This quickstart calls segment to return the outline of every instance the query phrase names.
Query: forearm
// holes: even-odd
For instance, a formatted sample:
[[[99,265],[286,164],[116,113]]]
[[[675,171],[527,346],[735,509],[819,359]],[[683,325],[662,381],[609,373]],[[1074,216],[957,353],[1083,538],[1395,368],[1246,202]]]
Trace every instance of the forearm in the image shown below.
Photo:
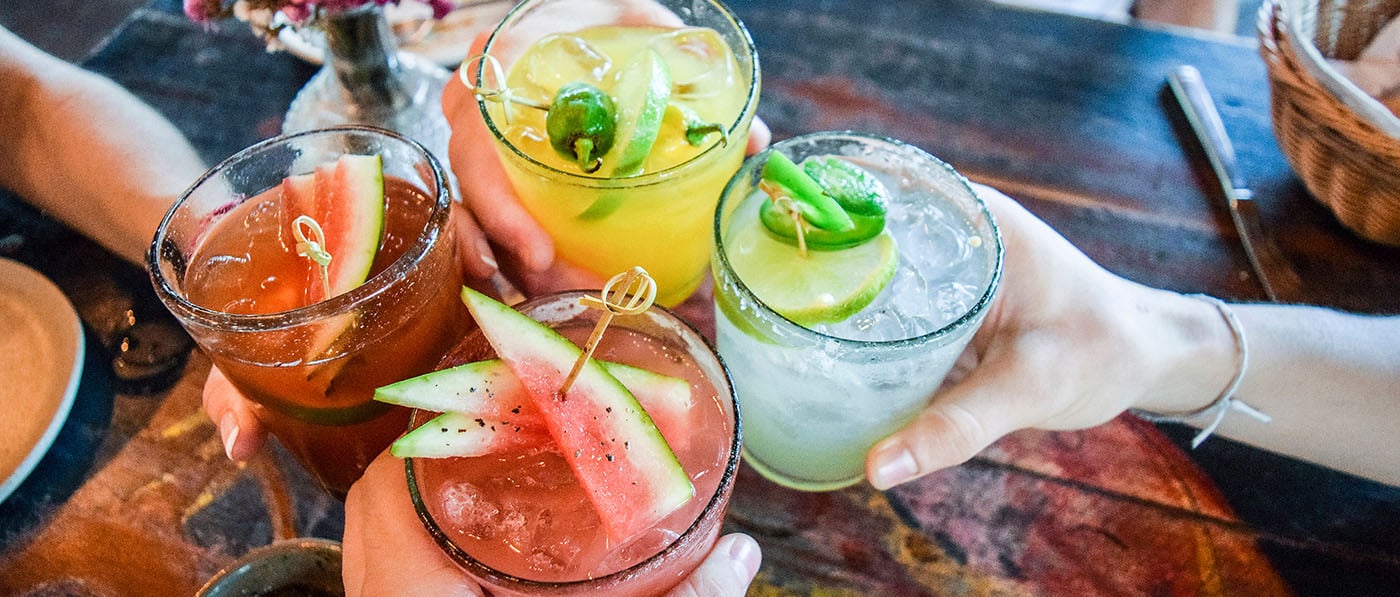
[[[1241,325],[1248,347],[1248,364],[1235,396],[1273,418],[1266,424],[1237,412],[1228,413],[1216,433],[1258,447],[1393,484],[1400,484],[1400,361],[1400,318],[1352,315],[1316,307],[1257,304],[1230,305]],[[1189,412],[1210,403],[1228,383],[1238,358],[1225,319],[1205,302],[1175,294],[1162,299],[1164,308],[1175,313],[1168,328],[1199,330],[1193,334],[1177,332],[1162,350],[1175,355],[1172,364],[1136,406],[1152,412]],[[1187,421],[1198,426],[1211,422],[1204,416]]]
[[[154,110],[111,81],[40,52],[0,28],[0,77],[8,83],[0,102],[6,111],[2,128],[6,155],[0,157],[0,184],[128,260],[141,264],[156,226],[171,203],[204,169],[203,163],[178,130]]]
[[[1235,309],[1247,334],[1250,364],[1237,396],[1271,416],[1273,421],[1265,426],[1237,416],[1227,416],[1220,433],[1247,443],[1395,485],[1400,485],[1400,384],[1400,317],[1380,317],[1345,314],[1321,308],[1266,305],[1235,305]]]

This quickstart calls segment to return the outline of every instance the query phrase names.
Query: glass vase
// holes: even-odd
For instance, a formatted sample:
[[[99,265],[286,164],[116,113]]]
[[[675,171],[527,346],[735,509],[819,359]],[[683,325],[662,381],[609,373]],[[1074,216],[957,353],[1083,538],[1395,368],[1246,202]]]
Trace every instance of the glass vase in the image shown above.
[[[398,51],[397,42],[380,6],[372,3],[360,7],[322,13],[309,26],[318,28],[324,40],[322,66],[293,99],[283,120],[283,134],[343,124],[365,124],[395,131],[422,144],[442,162],[446,164],[449,128],[440,108],[441,93],[451,74],[447,69],[414,54]]]

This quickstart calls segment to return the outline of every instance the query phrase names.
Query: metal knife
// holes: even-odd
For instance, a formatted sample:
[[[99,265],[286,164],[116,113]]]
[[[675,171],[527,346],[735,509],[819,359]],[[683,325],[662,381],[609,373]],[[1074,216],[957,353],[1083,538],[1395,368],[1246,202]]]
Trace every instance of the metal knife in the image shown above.
[[[1168,83],[1203,148],[1224,192],[1234,225],[1239,235],[1252,269],[1269,299],[1275,302],[1282,300],[1299,300],[1303,285],[1296,271],[1261,227],[1258,209],[1246,180],[1240,173],[1232,144],[1210,94],[1198,70],[1189,64],[1174,68],[1168,75]]]

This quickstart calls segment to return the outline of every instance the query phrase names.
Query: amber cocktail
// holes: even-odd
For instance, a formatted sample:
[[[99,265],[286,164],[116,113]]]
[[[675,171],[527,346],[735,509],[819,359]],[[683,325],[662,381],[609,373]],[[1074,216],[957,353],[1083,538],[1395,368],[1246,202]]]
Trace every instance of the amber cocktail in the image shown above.
[[[287,135],[253,145],[211,169],[178,200],[157,231],[148,262],[156,292],[202,349],[239,390],[259,405],[257,416],[329,492],[342,498],[370,461],[406,428],[409,410],[371,401],[374,388],[431,370],[468,327],[470,319],[457,296],[463,281],[456,263],[449,194],[440,165],[418,143],[381,129],[352,126]],[[348,156],[376,156],[382,165],[382,225],[360,281],[340,293],[326,292],[322,279],[352,258],[350,249],[334,249],[328,270],[309,258],[305,243],[319,238],[330,246],[348,225],[338,215],[348,210],[346,184],[312,192],[320,208],[294,207],[293,184]],[[317,237],[299,216],[318,213]]]

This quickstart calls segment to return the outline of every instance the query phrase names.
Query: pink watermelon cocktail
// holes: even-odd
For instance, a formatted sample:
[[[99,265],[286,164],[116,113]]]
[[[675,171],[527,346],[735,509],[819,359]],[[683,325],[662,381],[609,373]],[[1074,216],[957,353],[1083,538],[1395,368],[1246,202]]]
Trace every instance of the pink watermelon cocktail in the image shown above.
[[[597,503],[599,492],[596,478],[585,488],[569,459],[555,449],[515,449],[473,458],[408,459],[410,491],[427,530],[454,560],[496,594],[568,594],[659,595],[689,574],[712,548],[729,499],[739,458],[740,437],[735,398],[726,372],[710,345],[690,326],[662,308],[655,307],[643,315],[615,318],[594,355],[597,359],[626,364],[688,381],[692,392],[685,441],[669,442],[694,489],[695,495],[655,523],[626,538],[617,538],[620,521],[640,516],[641,504]],[[580,292],[543,297],[519,306],[521,311],[579,345],[585,342],[600,312],[579,305]],[[444,367],[498,356],[481,333],[473,333],[443,362]],[[415,416],[419,424],[431,417],[431,412]],[[618,478],[617,485],[631,484],[628,479]]]

